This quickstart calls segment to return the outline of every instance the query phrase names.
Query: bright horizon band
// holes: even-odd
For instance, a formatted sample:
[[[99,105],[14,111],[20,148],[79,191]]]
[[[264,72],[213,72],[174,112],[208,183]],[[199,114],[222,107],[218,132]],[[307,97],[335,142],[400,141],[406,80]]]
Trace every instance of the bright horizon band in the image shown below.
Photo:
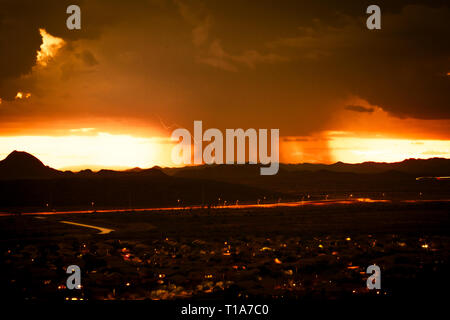
[[[169,137],[163,137],[147,138],[98,132],[91,135],[79,135],[73,134],[65,136],[4,136],[0,137],[0,159],[4,158],[14,150],[25,151],[32,154],[49,166],[59,169],[79,170],[88,168],[95,169],[123,169],[136,167],[147,168],[155,166],[170,167],[180,166],[172,162],[171,154],[174,144]],[[428,140],[372,138],[331,137],[328,143],[331,155],[328,161],[317,161],[308,154],[314,150],[308,141],[297,141],[291,137],[280,137],[280,163],[332,163],[340,161],[348,163],[358,163],[367,161],[384,162],[396,162],[411,158],[420,158],[424,159],[436,157],[447,158],[450,153],[450,140]]]

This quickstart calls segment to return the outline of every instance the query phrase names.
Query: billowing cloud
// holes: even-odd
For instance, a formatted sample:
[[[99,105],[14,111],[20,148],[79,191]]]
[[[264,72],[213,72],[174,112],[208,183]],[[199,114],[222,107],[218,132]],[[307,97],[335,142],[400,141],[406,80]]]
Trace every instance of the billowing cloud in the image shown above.
[[[206,64],[229,71],[238,71],[239,66],[244,65],[251,68],[254,68],[256,64],[265,63],[273,63],[286,61],[289,60],[285,57],[272,53],[263,54],[255,50],[247,50],[239,54],[233,55],[225,51],[219,41],[216,40],[211,43],[206,55],[199,57],[199,61]]]
[[[36,62],[40,65],[45,67],[50,59],[54,57],[62,46],[64,46],[65,42],[63,39],[51,35],[44,29],[40,27],[39,31],[42,38],[42,43],[38,52],[37,50]]]
[[[216,37],[215,38],[210,35],[213,24],[213,18],[203,6],[199,8],[190,7],[187,3],[177,0],[176,3],[177,4],[181,15],[192,28],[192,40],[194,45],[199,49],[197,61],[227,71],[238,71],[239,67],[243,65],[252,68],[257,64],[262,63],[274,63],[289,60],[286,58],[274,53],[262,53],[254,49],[246,49],[239,53],[233,54],[224,49],[220,39]]]

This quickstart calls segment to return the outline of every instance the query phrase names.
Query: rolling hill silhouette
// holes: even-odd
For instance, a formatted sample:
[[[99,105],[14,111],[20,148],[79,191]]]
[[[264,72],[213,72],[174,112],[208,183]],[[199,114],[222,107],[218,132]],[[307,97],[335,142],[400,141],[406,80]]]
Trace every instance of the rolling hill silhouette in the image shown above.
[[[259,175],[259,165],[216,165],[165,169],[165,172],[176,177],[203,179],[238,183],[254,187],[263,186],[273,191],[282,193],[296,197],[308,194],[337,194],[341,195],[357,193],[369,195],[392,193],[396,193],[400,195],[407,193],[426,193],[437,197],[450,196],[450,180],[431,180],[417,181],[416,177],[431,176],[450,176],[450,159],[435,158],[426,160],[420,159],[410,159],[395,163],[385,163],[367,162],[359,164],[348,164],[340,162],[331,165],[319,164],[280,164],[278,175],[268,176]]]
[[[438,158],[433,158],[429,159],[409,159],[399,162],[390,163],[368,162],[353,164],[339,162],[332,164],[313,164],[309,163],[295,164],[280,164],[279,173],[285,174],[291,172],[317,172],[322,171],[347,173],[370,174],[381,173],[389,171],[395,171],[422,176],[450,176],[450,159]],[[227,177],[231,176],[252,177],[259,169],[259,165],[246,165],[206,165],[191,167],[165,169],[166,172],[172,175],[183,176],[202,175],[200,176]]]
[[[282,165],[283,169],[291,171],[311,171],[326,170],[336,172],[370,173],[380,173],[393,170],[405,173],[426,176],[424,175],[435,176],[444,176],[450,175],[450,159],[438,158],[433,158],[429,159],[407,159],[403,161],[390,163],[367,162],[355,164],[351,164],[340,162],[328,165],[320,164],[300,164]]]

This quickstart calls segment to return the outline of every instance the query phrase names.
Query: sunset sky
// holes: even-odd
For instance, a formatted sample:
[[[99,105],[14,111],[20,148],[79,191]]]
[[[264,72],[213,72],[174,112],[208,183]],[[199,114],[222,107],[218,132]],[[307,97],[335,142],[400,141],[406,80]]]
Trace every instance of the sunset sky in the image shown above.
[[[203,128],[280,128],[280,161],[287,163],[311,162],[318,163],[378,161],[400,161],[407,158],[450,157],[450,3],[444,0],[402,1],[265,1],[214,1],[148,0],[144,1],[94,0],[85,1],[15,0],[0,0],[0,160],[14,150],[31,152],[46,164],[59,169],[150,167],[155,165],[172,166],[170,155],[173,144],[169,138],[174,128],[192,129],[194,120],[203,120]],[[366,7],[371,4],[379,4],[382,14],[382,30],[366,29]],[[79,4],[82,14],[81,30],[68,30],[66,9],[69,4]]]

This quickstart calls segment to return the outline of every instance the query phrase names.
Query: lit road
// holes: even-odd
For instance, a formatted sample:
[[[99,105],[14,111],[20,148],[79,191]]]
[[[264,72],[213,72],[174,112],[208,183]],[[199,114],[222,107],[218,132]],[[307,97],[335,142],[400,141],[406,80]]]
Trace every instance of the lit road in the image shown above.
[[[69,224],[77,226],[89,228],[96,229],[100,231],[98,234],[107,234],[114,231],[113,229],[110,229],[96,226],[84,224],[76,223],[77,222],[63,221],[59,221],[59,222],[67,224]]]
[[[212,206],[211,209],[249,209],[266,208],[289,207],[314,206],[324,206],[338,204],[352,204],[364,202],[381,202],[388,203],[392,201],[388,200],[381,200],[366,198],[355,198],[353,199],[343,199],[321,200],[316,200],[298,201],[288,202],[266,203],[244,204],[224,205]],[[61,211],[26,212],[19,214],[23,215],[44,215],[67,214],[94,213],[132,212],[166,211],[180,211],[202,209],[202,205],[193,205],[191,206],[163,207],[151,208],[118,209],[83,210]],[[1,212],[0,216],[18,215],[16,213]]]

